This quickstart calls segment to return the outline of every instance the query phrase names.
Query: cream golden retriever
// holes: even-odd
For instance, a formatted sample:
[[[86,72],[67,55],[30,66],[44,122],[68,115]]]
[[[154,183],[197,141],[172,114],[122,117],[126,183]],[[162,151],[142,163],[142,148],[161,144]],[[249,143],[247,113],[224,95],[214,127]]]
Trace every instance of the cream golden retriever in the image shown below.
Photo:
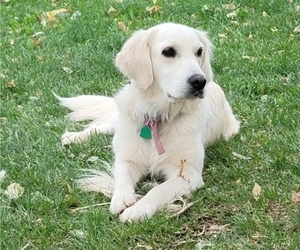
[[[73,120],[93,120],[83,132],[66,132],[62,137],[62,144],[85,141],[93,133],[107,133],[114,134],[112,144],[115,157],[113,167],[113,179],[100,172],[79,181],[85,190],[95,190],[112,194],[110,210],[113,214],[119,215],[121,221],[135,221],[150,217],[163,208],[172,200],[177,197],[188,195],[193,191],[203,186],[202,173],[205,151],[206,147],[222,136],[227,140],[239,131],[239,123],[234,116],[221,88],[213,80],[213,75],[210,61],[211,57],[212,45],[206,33],[184,25],[171,23],[164,23],[145,30],[136,31],[124,45],[116,58],[116,65],[124,75],[130,79],[130,84],[123,87],[115,97],[94,96],[90,95],[70,98],[62,98],[58,97],[62,105],[67,107],[73,111],[68,116]],[[149,175],[163,179],[162,183],[154,187],[142,198],[138,199],[135,191],[137,184],[144,176]]]

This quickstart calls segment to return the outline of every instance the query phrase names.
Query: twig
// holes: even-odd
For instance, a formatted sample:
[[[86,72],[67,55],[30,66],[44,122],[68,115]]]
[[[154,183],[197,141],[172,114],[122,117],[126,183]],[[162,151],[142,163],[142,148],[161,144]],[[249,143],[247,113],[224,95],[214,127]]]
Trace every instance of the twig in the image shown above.
[[[180,162],[180,168],[178,177],[183,177],[184,178],[183,174],[182,176],[184,165],[184,164],[186,161],[186,159],[181,159]]]
[[[34,246],[30,243],[28,243],[23,247],[22,246],[21,250],[24,250],[30,246]]]
[[[92,207],[103,206],[108,205],[111,203],[109,202],[105,203],[102,203],[90,205],[88,206],[80,207],[72,209],[71,210],[72,212],[76,212],[91,208]]]
[[[189,203],[186,205],[185,205],[186,203],[184,202],[182,209],[172,215],[171,214],[171,218],[176,217],[182,214],[188,209],[192,206],[197,202],[200,200],[197,200],[197,201]]]

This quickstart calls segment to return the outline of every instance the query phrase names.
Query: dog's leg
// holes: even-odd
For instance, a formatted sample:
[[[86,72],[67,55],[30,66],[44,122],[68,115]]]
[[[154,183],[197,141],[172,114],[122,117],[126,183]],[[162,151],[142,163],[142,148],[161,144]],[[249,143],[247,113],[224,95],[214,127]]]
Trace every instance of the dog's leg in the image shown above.
[[[133,162],[127,162],[116,162],[114,168],[114,175],[115,183],[113,195],[111,202],[110,209],[111,213],[115,214],[119,214],[126,208],[133,205],[136,201],[135,187],[137,183],[140,179],[142,175],[146,174],[146,168],[141,170],[141,167],[135,166]]]
[[[152,189],[140,200],[136,202],[133,206],[126,208],[120,216],[120,220],[124,222],[129,221],[136,221],[151,217],[153,215],[164,207],[175,198],[190,194],[193,191],[199,188],[204,185],[202,179],[201,173],[193,173],[193,175],[189,174],[183,172],[181,175],[174,176],[163,183],[157,186]]]

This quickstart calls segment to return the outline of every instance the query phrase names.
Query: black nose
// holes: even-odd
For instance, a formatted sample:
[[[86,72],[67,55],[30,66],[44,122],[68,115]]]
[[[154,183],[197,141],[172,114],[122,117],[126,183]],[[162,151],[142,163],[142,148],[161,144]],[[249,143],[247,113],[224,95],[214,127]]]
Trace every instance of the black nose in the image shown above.
[[[191,76],[188,80],[188,82],[194,89],[199,90],[205,89],[204,88],[206,84],[206,80],[204,76],[200,74],[195,74]]]

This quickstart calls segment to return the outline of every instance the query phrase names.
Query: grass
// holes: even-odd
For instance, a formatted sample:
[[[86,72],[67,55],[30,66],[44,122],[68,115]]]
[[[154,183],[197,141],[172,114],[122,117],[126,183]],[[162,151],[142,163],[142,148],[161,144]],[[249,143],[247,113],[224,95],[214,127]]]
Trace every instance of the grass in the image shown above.
[[[299,25],[299,1],[247,1],[243,0],[235,2],[237,14],[233,19],[226,16],[233,11],[222,6],[230,1],[202,1],[157,1],[162,10],[151,14],[145,8],[154,4],[150,1],[125,0],[121,2],[115,1],[79,1],[75,0],[59,1],[16,1],[0,2],[1,14],[0,72],[1,90],[1,167],[8,173],[1,185],[2,191],[0,195],[1,235],[0,249],[203,249],[300,249],[300,214],[299,203],[292,202],[291,193],[300,191],[300,110],[299,106],[300,92],[299,82],[300,72],[299,33],[293,32],[294,28]],[[82,168],[100,168],[99,160],[89,162],[89,157],[96,156],[111,162],[113,157],[109,147],[111,138],[107,136],[95,136],[88,142],[63,148],[59,139],[66,127],[70,130],[80,128],[79,124],[72,124],[63,117],[67,111],[60,107],[53,96],[52,91],[64,96],[83,94],[114,94],[124,81],[114,66],[114,57],[131,32],[167,21],[178,22],[208,31],[215,46],[213,65],[216,80],[223,88],[232,106],[242,123],[241,133],[229,142],[221,141],[207,151],[204,175],[206,186],[193,194],[192,201],[198,200],[186,213],[177,218],[169,218],[167,211],[141,223],[123,224],[108,212],[108,206],[90,208],[80,213],[71,213],[71,208],[106,202],[109,200],[100,194],[82,192],[75,187],[73,180]],[[43,12],[64,7],[69,8],[82,14],[72,21],[70,17],[60,18],[59,24],[43,27],[36,18]],[[3,192],[9,184],[16,182],[24,188],[24,193],[18,199],[9,199]],[[261,186],[262,191],[257,202],[251,192],[255,182]],[[233,158],[232,151],[252,159]],[[124,32],[117,23],[122,22],[130,29]],[[64,72],[63,67],[71,68],[72,73]],[[111,6],[117,11],[108,12]],[[32,36],[42,31],[36,38]]]

